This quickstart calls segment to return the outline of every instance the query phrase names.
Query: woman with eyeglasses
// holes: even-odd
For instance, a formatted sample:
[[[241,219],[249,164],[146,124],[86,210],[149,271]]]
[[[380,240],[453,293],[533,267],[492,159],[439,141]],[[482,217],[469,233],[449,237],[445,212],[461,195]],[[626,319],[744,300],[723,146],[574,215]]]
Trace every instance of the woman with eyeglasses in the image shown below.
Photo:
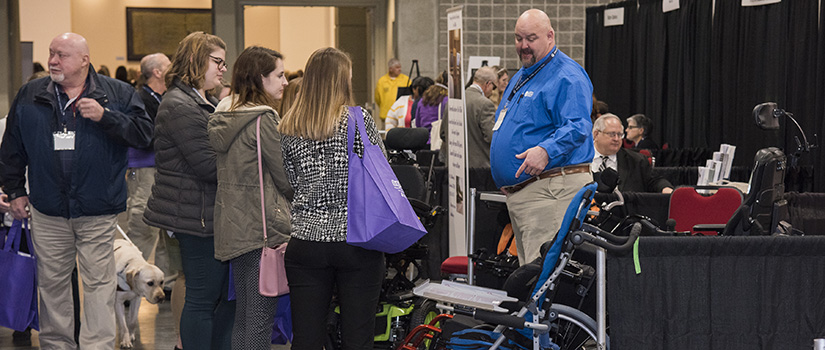
[[[209,143],[207,124],[218,103],[217,99],[205,92],[220,85],[223,74],[226,70],[225,43],[219,37],[201,32],[194,32],[185,37],[179,44],[165,78],[167,90],[158,109],[155,125],[156,178],[144,217],[149,225],[166,230],[178,240],[185,279],[186,293],[180,324],[180,335],[184,349],[230,349],[236,302],[227,302],[229,264],[215,259],[213,232],[213,212],[217,187],[216,153]]]

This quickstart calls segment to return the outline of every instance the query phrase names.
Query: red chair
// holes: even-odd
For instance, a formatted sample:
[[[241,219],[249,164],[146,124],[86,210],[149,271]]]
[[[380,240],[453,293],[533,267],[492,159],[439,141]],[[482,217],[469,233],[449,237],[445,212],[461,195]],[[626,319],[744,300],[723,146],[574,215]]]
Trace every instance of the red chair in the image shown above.
[[[651,151],[647,149],[643,149],[639,150],[639,153],[646,157],[646,158],[651,166],[653,166],[653,159]]]
[[[454,281],[467,281],[468,276],[468,272],[469,256],[454,256],[448,258],[443,261],[440,268],[442,276],[444,276],[448,279]]]
[[[679,187],[673,191],[670,198],[669,213],[668,217],[676,221],[675,231],[689,231],[693,234],[712,235],[717,235],[717,231],[695,231],[694,226],[698,224],[713,224],[725,226],[742,203],[743,197],[741,192],[737,189],[728,187],[715,188],[709,189],[715,194],[707,195],[698,193],[694,187]]]
[[[467,281],[468,278],[469,256],[454,256],[446,259],[441,264],[440,268],[442,276],[453,281]],[[512,229],[512,225],[508,223],[503,230],[497,247],[496,254],[503,254],[505,251],[512,256],[517,256],[517,250],[514,241],[514,233]],[[476,266],[475,261],[473,266]]]

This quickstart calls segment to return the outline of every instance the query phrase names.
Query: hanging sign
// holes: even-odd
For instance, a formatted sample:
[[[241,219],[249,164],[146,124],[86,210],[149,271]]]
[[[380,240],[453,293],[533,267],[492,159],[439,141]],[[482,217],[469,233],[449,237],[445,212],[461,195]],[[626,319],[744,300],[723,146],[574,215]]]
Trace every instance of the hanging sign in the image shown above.
[[[741,6],[757,6],[773,4],[782,2],[780,1],[782,0],[742,0],[742,2]]]
[[[624,24],[624,7],[618,7],[620,8],[606,9],[604,13],[604,27],[615,26],[619,26]]]
[[[663,8],[663,13],[666,13],[680,8],[680,4],[679,0],[663,0],[662,4]]]
[[[447,142],[449,183],[448,187],[449,201],[449,252],[450,256],[466,256],[470,250],[467,246],[467,232],[469,216],[467,212],[468,203],[473,198],[468,198],[469,194],[466,139],[467,128],[465,112],[463,84],[464,80],[462,67],[463,39],[462,6],[447,9],[448,51],[448,109]]]

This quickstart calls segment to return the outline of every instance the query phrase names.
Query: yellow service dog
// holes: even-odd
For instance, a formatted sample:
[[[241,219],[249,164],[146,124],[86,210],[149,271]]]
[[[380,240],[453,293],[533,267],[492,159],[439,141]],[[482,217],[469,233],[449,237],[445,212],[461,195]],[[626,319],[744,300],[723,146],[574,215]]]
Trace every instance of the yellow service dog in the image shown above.
[[[142,297],[151,303],[156,304],[163,301],[165,297],[163,289],[164,274],[157,266],[150,264],[142,257],[142,253],[132,242],[117,238],[114,243],[114,253],[116,265],[118,287],[115,306],[116,320],[119,330],[121,348],[132,348],[138,323],[138,314]],[[125,301],[129,301],[129,310],[128,319],[125,311]]]

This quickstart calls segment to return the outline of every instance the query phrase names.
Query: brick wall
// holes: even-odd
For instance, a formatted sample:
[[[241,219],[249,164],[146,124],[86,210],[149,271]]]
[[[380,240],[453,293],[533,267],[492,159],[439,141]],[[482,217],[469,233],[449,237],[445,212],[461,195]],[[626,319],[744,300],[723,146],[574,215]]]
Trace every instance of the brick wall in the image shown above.
[[[439,7],[438,34],[438,68],[443,71],[447,66],[447,45],[446,10],[463,4],[464,47],[465,67],[469,56],[498,56],[502,58],[502,65],[509,69],[518,69],[520,65],[515,51],[513,35],[516,20],[521,13],[531,8],[537,8],[547,12],[556,34],[556,39],[559,49],[584,66],[585,28],[585,11],[587,7],[596,6],[619,1],[617,0],[438,0]]]

